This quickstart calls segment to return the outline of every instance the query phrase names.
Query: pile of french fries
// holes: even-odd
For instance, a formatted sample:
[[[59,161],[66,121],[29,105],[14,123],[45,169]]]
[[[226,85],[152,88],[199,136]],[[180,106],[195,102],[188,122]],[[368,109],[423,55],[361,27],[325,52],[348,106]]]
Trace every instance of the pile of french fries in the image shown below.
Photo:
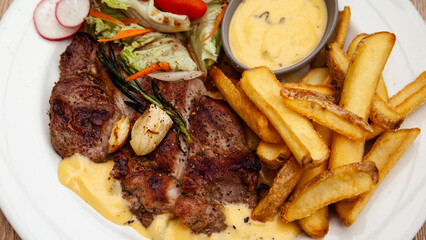
[[[219,69],[215,67],[210,71],[210,77],[223,97],[248,126],[261,140],[256,150],[263,167],[277,172],[267,194],[258,204],[252,212],[251,218],[263,222],[270,220],[277,214],[285,222],[296,221],[307,234],[314,238],[322,238],[327,234],[329,227],[328,206],[333,205],[342,223],[348,227],[353,224],[379,185],[420,133],[420,129],[399,129],[401,122],[425,102],[426,96],[426,72],[422,73],[417,79],[389,99],[382,73],[395,42],[395,35],[388,32],[379,32],[371,34],[360,34],[352,40],[347,51],[343,50],[350,19],[350,8],[346,7],[339,14],[338,26],[333,37],[325,48],[311,64],[311,68],[299,83],[281,83],[267,67],[257,67],[243,72],[241,79],[230,79]],[[375,141],[370,150],[365,153],[365,144],[367,140]]]

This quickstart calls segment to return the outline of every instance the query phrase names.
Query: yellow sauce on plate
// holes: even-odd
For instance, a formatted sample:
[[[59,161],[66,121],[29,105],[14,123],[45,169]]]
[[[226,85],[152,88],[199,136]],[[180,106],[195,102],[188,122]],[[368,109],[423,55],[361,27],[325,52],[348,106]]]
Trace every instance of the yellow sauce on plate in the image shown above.
[[[63,159],[58,166],[58,177],[60,182],[65,186],[73,191],[109,221],[119,225],[127,225],[133,228],[140,234],[146,238],[151,239],[184,240],[209,239],[213,240],[232,239],[274,239],[287,240],[295,238],[301,231],[297,224],[293,223],[284,223],[277,219],[264,223],[257,222],[246,218],[250,216],[250,210],[245,204],[239,204],[225,205],[225,209],[226,223],[228,227],[225,231],[213,234],[209,237],[203,234],[198,235],[192,234],[188,228],[179,223],[178,219],[171,214],[165,214],[157,216],[151,225],[147,228],[143,227],[139,221],[135,218],[129,210],[128,204],[121,196],[121,187],[118,181],[116,181],[108,175],[114,165],[113,161],[109,161],[105,163],[95,163],[80,155],[77,154],[69,158]]]
[[[324,0],[244,0],[237,8],[231,20],[229,31],[229,40],[231,51],[238,61],[249,67],[266,66],[273,70],[285,68],[295,64],[307,57],[313,51],[320,41],[324,33],[327,21],[327,10]]]

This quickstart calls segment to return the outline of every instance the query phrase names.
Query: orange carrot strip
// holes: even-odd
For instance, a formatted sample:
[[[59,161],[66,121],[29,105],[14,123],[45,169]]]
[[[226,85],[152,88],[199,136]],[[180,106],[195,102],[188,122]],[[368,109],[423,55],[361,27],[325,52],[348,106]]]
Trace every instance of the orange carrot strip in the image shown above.
[[[131,81],[145,76],[148,75],[148,74],[162,69],[166,71],[170,71],[170,67],[168,63],[164,62],[162,62],[158,64],[154,64],[130,76],[125,79],[127,81]]]
[[[117,33],[118,34],[114,37],[109,39],[99,39],[98,42],[104,42],[118,40],[120,39],[132,37],[140,35],[154,31],[151,29],[129,29],[127,30],[123,30]]]
[[[215,24],[210,34],[204,39],[198,44],[200,44],[204,42],[210,38],[212,36],[219,26],[220,23],[224,15],[225,11],[227,7],[227,4],[224,4],[224,8],[223,6],[222,10],[218,16]]]
[[[170,67],[168,63],[164,62],[160,62],[158,65],[163,69],[166,71],[170,71]]]
[[[90,13],[91,16],[98,18],[102,20],[116,24],[122,27],[126,26],[125,25],[123,22],[117,19],[103,13],[95,9],[91,8],[89,13]]]
[[[120,19],[121,22],[127,25],[132,24],[132,23],[135,24],[139,23],[140,20],[137,18],[128,18],[124,19]]]

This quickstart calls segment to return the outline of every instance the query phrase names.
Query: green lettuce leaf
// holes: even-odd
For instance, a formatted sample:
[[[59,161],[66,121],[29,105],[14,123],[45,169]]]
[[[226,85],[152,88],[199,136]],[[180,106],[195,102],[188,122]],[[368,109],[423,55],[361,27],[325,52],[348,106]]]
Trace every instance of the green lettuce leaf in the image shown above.
[[[219,27],[212,36],[201,44],[199,43],[210,34],[214,27],[216,20],[222,9],[221,4],[217,3],[210,3],[206,13],[203,17],[196,21],[192,25],[192,30],[187,34],[191,46],[194,51],[200,65],[201,71],[206,71],[217,59],[219,55],[222,44],[220,31]]]
[[[129,39],[121,42],[126,45],[121,53],[121,57],[127,62],[127,64],[137,71],[139,71],[154,64],[161,62],[167,62],[173,71],[192,71],[197,70],[197,65],[192,59],[188,51],[180,41],[179,39],[172,35],[155,32],[151,33]]]

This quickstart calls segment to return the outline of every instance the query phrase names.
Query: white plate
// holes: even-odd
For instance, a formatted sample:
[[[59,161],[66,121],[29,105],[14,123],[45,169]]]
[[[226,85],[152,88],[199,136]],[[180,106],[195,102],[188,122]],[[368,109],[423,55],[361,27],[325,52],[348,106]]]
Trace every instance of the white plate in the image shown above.
[[[50,42],[39,37],[34,28],[32,20],[32,12],[38,0],[15,0],[0,23],[0,202],[1,208],[15,229],[23,239],[140,239],[139,235],[130,228],[115,225],[104,219],[76,195],[58,182],[57,175],[57,164],[61,160],[51,147],[48,127],[49,119],[47,114],[50,91],[59,74],[58,66],[59,56],[71,41]],[[325,239],[412,239],[426,219],[426,154],[425,143],[426,107],[423,107],[406,119],[402,127],[419,127],[424,130],[418,138],[386,178],[354,225],[348,229],[338,222],[336,216],[331,217],[330,232]],[[351,5],[352,15],[348,39],[352,39],[357,34],[363,32],[390,31],[396,33],[397,41],[384,72],[384,76],[391,96],[426,69],[426,28],[425,23],[408,0],[379,0],[359,1],[340,1],[340,9],[345,5]],[[303,234],[298,238],[306,238]]]

